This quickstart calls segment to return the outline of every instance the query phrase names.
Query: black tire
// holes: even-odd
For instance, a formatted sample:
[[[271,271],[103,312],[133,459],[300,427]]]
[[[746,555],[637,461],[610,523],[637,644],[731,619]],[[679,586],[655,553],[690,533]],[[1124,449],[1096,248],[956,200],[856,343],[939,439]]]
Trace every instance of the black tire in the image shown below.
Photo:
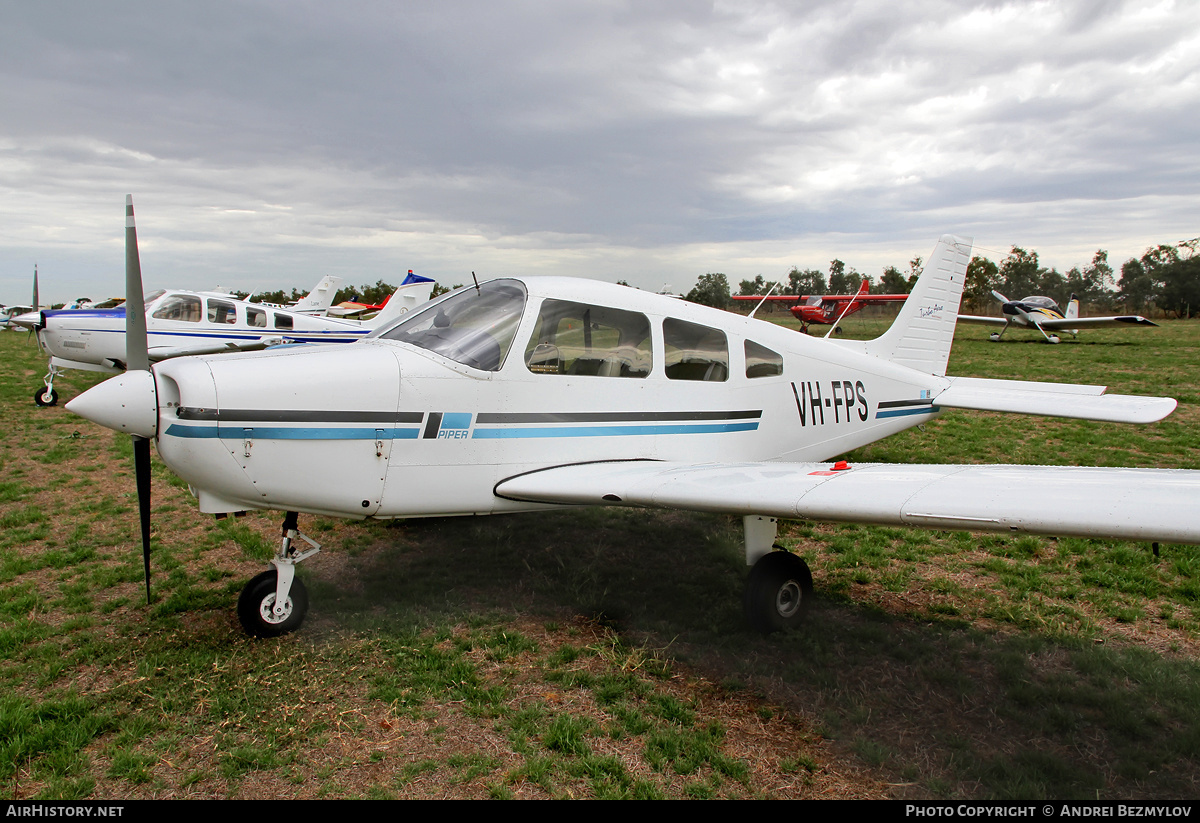
[[[305,586],[299,578],[294,578],[288,598],[291,609],[282,619],[275,618],[270,611],[274,603],[277,584],[277,572],[272,568],[253,578],[244,588],[239,597],[237,610],[240,621],[245,631],[253,637],[264,638],[277,637],[296,630],[302,624],[308,608],[308,598]]]
[[[35,391],[33,399],[36,405],[40,407],[47,407],[56,406],[58,402],[59,396],[56,390],[50,389],[43,387]]]
[[[748,621],[753,629],[764,634],[795,629],[802,624],[811,601],[813,589],[811,572],[804,560],[786,551],[772,551],[758,560],[752,569],[745,589],[745,611]]]

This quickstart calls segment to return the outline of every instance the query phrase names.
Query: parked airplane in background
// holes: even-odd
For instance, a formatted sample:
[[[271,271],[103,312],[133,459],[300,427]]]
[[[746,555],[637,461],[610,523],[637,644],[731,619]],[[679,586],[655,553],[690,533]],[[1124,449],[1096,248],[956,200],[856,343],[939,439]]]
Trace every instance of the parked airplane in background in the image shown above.
[[[344,301],[329,309],[328,314],[332,316],[347,318],[360,316],[383,310],[395,296],[406,301],[409,309],[428,300],[436,281],[429,278],[417,275],[410,269],[395,294],[387,296],[381,304],[369,304],[352,301]]]
[[[1060,343],[1060,337],[1047,332],[1065,332],[1077,337],[1078,329],[1105,326],[1156,326],[1159,325],[1139,315],[1080,318],[1079,313],[1079,302],[1076,295],[1072,293],[1065,315],[1055,301],[1046,296],[1032,296],[1019,300],[1010,300],[996,290],[991,293],[1002,305],[1003,317],[958,315],[959,322],[1004,326],[999,332],[992,333],[988,338],[993,342],[999,342],[1009,327],[1036,328],[1050,344]]]
[[[793,304],[798,300],[803,300],[801,304],[791,305],[790,311],[802,324],[801,331],[807,333],[809,325],[835,325],[843,318],[859,311],[873,303],[904,302],[908,295],[903,294],[869,295],[870,282],[864,279],[857,293],[853,295],[815,295],[806,297],[793,295],[770,296],[765,299],[768,303],[786,301]],[[762,296],[735,296],[734,300],[751,301],[763,301]],[[841,328],[835,328],[839,333]]]
[[[294,566],[321,548],[297,529],[299,512],[356,518],[494,514],[578,505],[644,506],[743,515],[746,560],[752,566],[744,603],[752,626],[765,631],[796,626],[808,605],[813,579],[802,558],[773,549],[777,517],[834,520],[935,528],[1200,543],[1199,471],[1028,466],[828,464],[819,462],[937,417],[944,409],[976,409],[1138,423],[1157,421],[1175,410],[1174,399],[1107,395],[1103,387],[945,376],[971,243],[944,235],[890,330],[872,341],[818,340],[769,323],[621,286],[567,277],[525,277],[494,280],[455,291],[349,345],[182,358],[151,365],[146,347],[132,202],[127,202],[128,370],[71,400],[67,410],[132,437],[149,598],[150,439],[165,464],[195,490],[201,511],[220,516],[255,508],[284,511],[284,537],[270,569],[249,581],[238,601],[239,618],[249,633],[267,637],[295,630],[303,620],[308,599]]]
[[[144,297],[149,333],[149,356],[152,362],[186,355],[255,350],[284,343],[347,342],[359,339],[378,326],[391,321],[428,299],[433,281],[422,284],[398,287],[390,308],[369,321],[340,320],[248,302],[222,292],[157,291]],[[41,347],[50,355],[50,366],[42,387],[35,391],[34,400],[39,406],[54,406],[58,400],[53,380],[65,368],[117,373],[126,369],[125,305],[110,309],[66,310],[44,310],[23,316],[16,321],[36,330]],[[323,290],[320,283],[306,301],[316,294],[331,303],[334,283]],[[338,279],[326,277],[322,282]]]
[[[297,314],[320,315],[326,315],[331,306],[339,285],[343,282],[343,278],[331,275],[325,275],[318,283],[310,293],[300,300],[287,306],[276,306],[272,304],[261,304],[276,308],[284,308]]]

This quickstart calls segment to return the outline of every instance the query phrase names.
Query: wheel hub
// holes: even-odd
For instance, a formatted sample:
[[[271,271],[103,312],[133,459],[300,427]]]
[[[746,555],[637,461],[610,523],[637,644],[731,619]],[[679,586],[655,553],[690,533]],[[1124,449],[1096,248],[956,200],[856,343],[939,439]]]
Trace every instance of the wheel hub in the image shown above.
[[[776,609],[779,615],[785,619],[793,616],[800,610],[802,601],[802,591],[800,585],[794,580],[787,580],[779,589],[776,596]]]
[[[284,603],[280,614],[276,614],[274,606],[276,599],[276,593],[270,593],[260,602],[259,611],[261,617],[265,622],[273,625],[277,625],[286,621],[291,616],[293,608],[292,599],[289,597]]]

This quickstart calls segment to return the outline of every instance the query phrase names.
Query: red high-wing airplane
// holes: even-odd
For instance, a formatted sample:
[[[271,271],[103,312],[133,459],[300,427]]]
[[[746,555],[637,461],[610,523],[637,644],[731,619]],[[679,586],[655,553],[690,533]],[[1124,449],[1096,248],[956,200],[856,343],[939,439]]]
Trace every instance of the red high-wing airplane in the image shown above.
[[[802,331],[807,333],[808,325],[836,325],[841,319],[862,309],[870,303],[889,302],[902,302],[907,298],[907,294],[872,295],[868,293],[870,284],[865,278],[856,294],[798,296],[794,295],[771,296],[765,299],[772,302],[783,301],[793,302],[800,300],[804,301],[790,307],[790,311],[802,324]],[[746,300],[763,301],[762,296],[734,296],[734,300]]]

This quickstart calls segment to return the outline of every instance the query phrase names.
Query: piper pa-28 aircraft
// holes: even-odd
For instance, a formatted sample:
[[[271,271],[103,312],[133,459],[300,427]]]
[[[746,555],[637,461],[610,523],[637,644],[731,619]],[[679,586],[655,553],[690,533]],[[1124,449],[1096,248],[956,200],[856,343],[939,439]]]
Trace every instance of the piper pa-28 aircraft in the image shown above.
[[[959,322],[1004,326],[999,332],[993,332],[988,338],[993,342],[999,342],[1010,326],[1037,329],[1049,343],[1056,344],[1060,342],[1058,335],[1047,332],[1065,332],[1077,337],[1079,328],[1107,326],[1157,326],[1157,324],[1144,317],[1137,315],[1079,318],[1079,302],[1075,294],[1071,295],[1065,315],[1053,299],[1043,296],[1032,296],[1017,300],[1010,300],[996,290],[991,293],[1002,305],[1003,317],[958,315]]]
[[[311,310],[328,308],[340,279],[328,276],[294,309],[282,309],[241,300],[223,292],[157,291],[144,297],[149,335],[149,356],[152,361],[197,354],[255,350],[286,343],[342,343],[356,340],[428,300],[433,284],[431,279],[406,280],[389,299],[390,308],[368,321],[326,318],[314,315]],[[40,406],[54,406],[58,400],[53,380],[65,368],[117,373],[125,369],[126,342],[125,338],[126,308],[122,306],[111,309],[45,310],[20,318],[36,331],[40,345],[51,357],[43,387],[34,392],[34,402]]]
[[[285,511],[283,539],[269,570],[250,580],[238,600],[239,619],[250,634],[270,637],[297,629],[304,617],[308,599],[294,566],[321,548],[297,529],[299,512],[355,518],[388,518],[505,513],[577,505],[643,506],[743,515],[746,562],[752,565],[745,602],[750,623],[762,632],[793,627],[802,619],[813,584],[803,559],[773,549],[777,518],[833,520],[973,531],[996,531],[1200,543],[1194,503],[1200,493],[1199,471],[1028,466],[831,464],[821,461],[931,419],[946,409],[978,409],[1136,423],[1155,422],[1175,410],[1174,399],[1110,395],[1097,387],[945,376],[971,241],[947,235],[941,241],[889,332],[872,341],[817,340],[769,323],[620,286],[566,277],[512,277],[458,289],[349,345],[303,347],[149,363],[140,313],[131,305],[127,371],[71,400],[68,410],[133,438],[149,599],[149,442],[154,439],[162,461],[193,488],[202,511],[220,516],[256,508]],[[140,304],[141,287],[131,202],[127,208],[128,294]],[[319,483],[308,469],[321,466]]]

